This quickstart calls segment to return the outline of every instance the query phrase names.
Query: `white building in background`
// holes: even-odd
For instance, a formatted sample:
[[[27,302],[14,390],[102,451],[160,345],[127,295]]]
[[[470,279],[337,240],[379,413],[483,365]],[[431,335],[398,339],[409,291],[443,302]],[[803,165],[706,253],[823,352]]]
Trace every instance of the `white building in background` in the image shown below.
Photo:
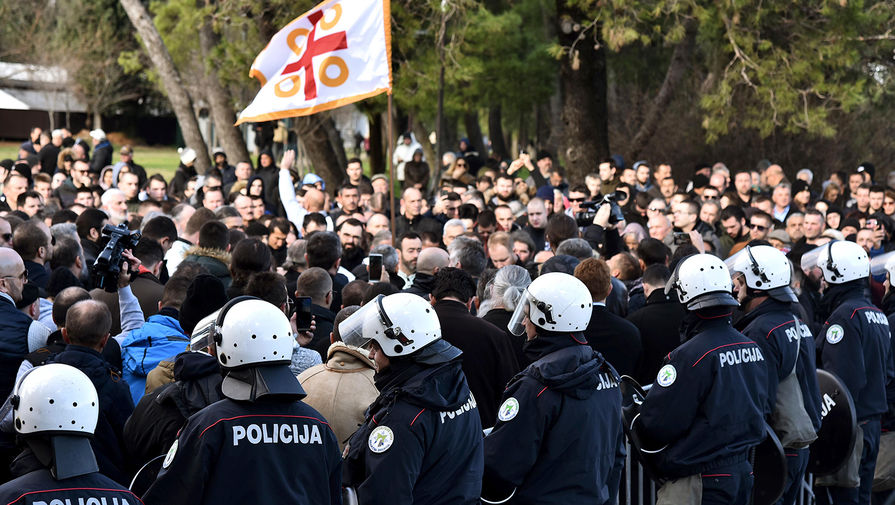
[[[28,64],[0,62],[0,138],[13,139],[25,139],[32,126],[53,129],[67,124],[76,129],[87,120],[87,106],[70,89],[68,74],[63,68]]]

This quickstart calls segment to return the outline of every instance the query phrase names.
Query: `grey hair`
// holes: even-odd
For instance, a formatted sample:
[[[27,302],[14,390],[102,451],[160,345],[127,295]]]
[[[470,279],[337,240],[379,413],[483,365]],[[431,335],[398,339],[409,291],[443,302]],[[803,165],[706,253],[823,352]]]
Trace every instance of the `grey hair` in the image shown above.
[[[395,272],[397,268],[399,260],[398,259],[398,254],[395,248],[389,245],[381,244],[371,249],[370,254],[378,254],[382,255],[383,266],[387,272]]]
[[[443,228],[458,226],[462,227],[463,231],[464,232],[468,231],[467,230],[465,223],[460,219],[458,219],[454,218],[449,220],[444,224]]]
[[[492,298],[499,300],[506,311],[514,311],[517,302],[525,289],[530,285],[532,281],[529,272],[523,267],[516,265],[508,265],[499,269],[492,283]]]
[[[595,257],[593,248],[592,248],[587,240],[580,238],[569,238],[560,243],[555,253],[557,256],[562,255],[568,255],[576,258],[582,261],[586,259]]]
[[[285,269],[289,269],[294,267],[299,268],[307,268],[307,262],[305,258],[307,250],[307,239],[297,239],[290,244],[287,250],[287,256],[282,266]]]

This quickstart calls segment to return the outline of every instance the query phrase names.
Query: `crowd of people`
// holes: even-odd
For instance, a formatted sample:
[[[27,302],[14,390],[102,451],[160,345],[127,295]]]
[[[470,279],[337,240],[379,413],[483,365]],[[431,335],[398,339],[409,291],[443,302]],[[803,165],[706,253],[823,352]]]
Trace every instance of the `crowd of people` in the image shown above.
[[[231,165],[226,152],[213,151],[214,168],[198,175],[195,150],[183,149],[173,178],[147,173],[130,145],[115,150],[101,129],[79,139],[67,131],[32,129],[16,160],[0,160],[0,398],[7,399],[0,419],[1,495],[9,500],[104,498],[147,503],[340,503],[344,485],[356,491],[359,503],[508,503],[611,503],[618,499],[627,432],[645,467],[660,484],[659,503],[749,504],[753,478],[750,451],[763,440],[769,424],[782,440],[789,469],[780,503],[795,503],[822,420],[816,368],[833,372],[851,393],[857,422],[855,463],[848,474],[817,479],[817,502],[869,504],[877,454],[891,425],[895,371],[888,326],[895,304],[889,279],[895,272],[895,171],[880,175],[870,162],[820,178],[810,169],[787,170],[765,159],[752,168],[702,164],[691,170],[617,156],[595,161],[592,175],[570,179],[551,153],[539,149],[507,161],[479,154],[464,140],[432,168],[407,133],[394,153],[398,182],[383,174],[365,175],[361,159],[349,159],[341,181],[295,172],[293,150],[276,160],[269,150]],[[95,265],[109,239],[108,225],[140,232],[136,245],[126,251],[116,283],[99,286]],[[623,375],[652,387],[641,405],[628,405],[618,391]],[[313,318],[309,327],[299,321],[305,308]],[[24,410],[46,396],[50,405]]]

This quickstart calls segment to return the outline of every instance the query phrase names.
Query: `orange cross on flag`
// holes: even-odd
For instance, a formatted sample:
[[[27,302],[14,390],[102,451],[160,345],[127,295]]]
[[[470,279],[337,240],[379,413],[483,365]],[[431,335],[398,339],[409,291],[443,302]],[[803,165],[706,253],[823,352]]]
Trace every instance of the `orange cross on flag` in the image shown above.
[[[237,123],[265,121],[282,118],[308,115],[335,108],[386,92],[391,92],[391,70],[390,9],[389,0],[326,0],[291,22],[275,35],[253,63],[249,75],[258,79],[263,86],[251,104],[240,113]]]

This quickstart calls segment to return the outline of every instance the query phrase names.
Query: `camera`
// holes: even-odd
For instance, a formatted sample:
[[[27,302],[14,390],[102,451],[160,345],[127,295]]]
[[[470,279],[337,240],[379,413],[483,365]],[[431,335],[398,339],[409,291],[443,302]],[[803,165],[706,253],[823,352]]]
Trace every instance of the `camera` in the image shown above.
[[[580,206],[583,210],[575,215],[575,219],[579,227],[586,227],[592,224],[597,212],[603,204],[610,204],[611,210],[608,222],[611,225],[624,220],[624,216],[622,210],[616,201],[627,199],[628,195],[625,191],[616,191],[606,195],[600,200],[582,202]]]
[[[116,292],[122,263],[126,260],[122,257],[123,250],[135,248],[142,235],[139,231],[130,231],[125,224],[114,226],[107,224],[102,228],[102,238],[107,241],[105,247],[98,256],[94,264],[94,272],[95,286],[109,292]]]

